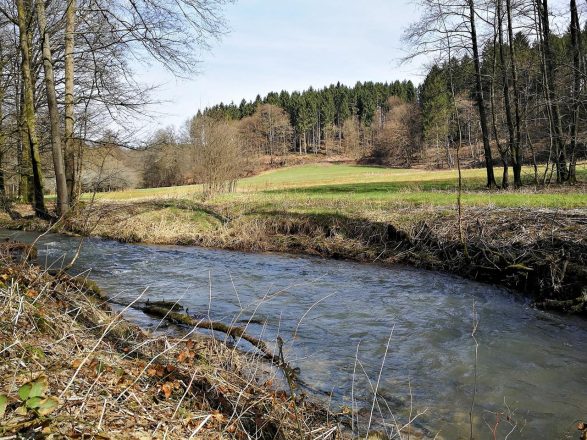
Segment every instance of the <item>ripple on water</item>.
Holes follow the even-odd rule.
[[[491,438],[486,423],[495,423],[495,412],[513,412],[523,431],[512,434],[509,439],[560,438],[572,432],[574,420],[585,416],[586,409],[583,390],[587,390],[587,325],[585,321],[534,310],[524,301],[497,288],[441,274],[401,267],[388,268],[338,261],[270,254],[257,255],[206,249],[130,245],[92,238],[85,243],[76,271],[94,269],[91,275],[112,295],[133,299],[149,286],[146,298],[179,299],[195,313],[206,311],[209,303],[210,278],[212,282],[212,317],[229,320],[239,315],[267,320],[267,325],[252,324],[248,330],[270,340],[279,333],[288,343],[288,356],[301,368],[303,380],[317,388],[334,392],[333,403],[348,403],[357,348],[361,363],[356,372],[355,395],[360,402],[370,402],[367,375],[373,380],[379,373],[391,329],[395,326],[383,370],[380,390],[393,408],[403,415],[411,392],[416,410],[429,407],[428,415],[421,420],[434,432],[440,430],[444,438],[469,438],[469,412],[475,381],[475,348],[471,333],[474,321],[473,304],[478,318],[477,339],[479,343],[477,371],[477,390],[474,428],[481,438]],[[49,234],[40,241],[40,260],[52,261],[77,247],[79,240]],[[138,311],[130,311],[129,318],[144,325],[156,323]],[[0,237],[21,237],[32,240],[34,235],[3,232]],[[497,438],[503,438],[508,431],[500,431]],[[292,335],[297,328],[297,338],[292,342]]]

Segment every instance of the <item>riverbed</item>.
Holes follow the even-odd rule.
[[[286,344],[288,362],[300,368],[300,377],[315,394],[336,407],[346,405],[369,415],[372,403],[372,388],[378,387],[381,398],[374,412],[393,413],[401,420],[425,410],[415,424],[446,439],[470,438],[469,412],[474,399],[473,424],[475,438],[493,438],[492,427],[499,426],[496,438],[523,439],[576,438],[575,421],[587,417],[587,320],[535,310],[527,300],[503,289],[444,274],[405,267],[388,267],[307,257],[276,254],[256,254],[188,247],[133,245],[92,238],[85,241],[74,271],[90,275],[111,298],[128,303],[143,293],[143,299],[177,301],[189,308],[189,313],[227,322],[249,320],[248,331],[271,342],[280,334]],[[57,269],[73,254],[80,239],[48,234],[38,242],[40,263]],[[133,310],[126,317],[146,327],[156,327],[159,322]],[[33,234],[1,230],[0,236],[31,242]]]

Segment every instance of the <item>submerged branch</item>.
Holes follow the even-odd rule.
[[[224,333],[230,336],[236,340],[241,339],[247,341],[261,352],[265,358],[274,363],[279,364],[279,357],[274,355],[268,348],[265,342],[257,338],[246,333],[244,329],[240,327],[230,326],[220,322],[193,318],[187,314],[174,311],[181,307],[175,306],[160,305],[162,303],[146,303],[143,305],[135,305],[133,308],[140,310],[149,315],[158,317],[174,324],[184,325]]]

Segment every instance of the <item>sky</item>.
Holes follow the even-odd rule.
[[[153,96],[159,103],[152,108],[157,116],[147,123],[149,131],[172,125],[179,127],[200,109],[222,102],[239,104],[242,98],[253,99],[259,94],[263,96],[272,91],[303,90],[309,87],[319,88],[338,82],[353,86],[357,81],[389,81],[409,79],[417,83],[421,82],[423,71],[418,62],[400,66],[400,60],[407,54],[401,43],[401,35],[406,26],[418,18],[416,3],[403,0],[240,0],[226,7],[224,14],[230,31],[220,41],[212,41],[211,50],[203,53],[199,74],[189,79],[178,79],[157,65],[143,66],[137,74],[141,81],[159,86]]]

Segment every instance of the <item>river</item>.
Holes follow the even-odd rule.
[[[513,429],[509,439],[544,439],[577,438],[576,421],[587,416],[587,321],[576,317],[562,316],[532,309],[528,301],[500,288],[434,272],[404,267],[389,267],[282,254],[253,254],[189,247],[133,245],[98,239],[85,241],[75,272],[86,272],[111,296],[122,302],[133,300],[146,289],[144,297],[153,300],[179,300],[191,313],[208,314],[214,319],[229,322],[237,316],[241,319],[256,318],[266,324],[250,324],[249,331],[272,342],[279,333],[286,342],[288,360],[301,370],[301,379],[315,389],[331,395],[330,404],[352,406],[351,393],[355,398],[354,408],[371,409],[368,377],[376,386],[384,356],[387,351],[379,383],[379,391],[390,410],[400,418],[405,418],[412,402],[414,413],[427,409],[415,423],[447,439],[469,438],[469,412],[476,387],[473,426],[476,438],[494,438],[490,430],[499,421],[497,438],[504,438]],[[77,247],[80,239],[48,234],[39,241],[39,262],[57,268]],[[131,311],[127,317],[147,328],[158,323],[137,311]],[[0,236],[31,242],[33,234],[1,230]]]

